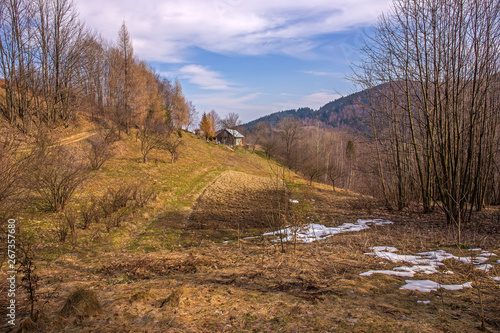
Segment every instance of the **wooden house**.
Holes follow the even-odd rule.
[[[224,144],[230,146],[236,146],[241,145],[244,143],[242,141],[244,137],[242,134],[235,130],[231,129],[224,129],[220,131],[216,134],[217,143]]]

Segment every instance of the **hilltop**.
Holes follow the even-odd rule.
[[[250,129],[260,122],[266,122],[275,125],[282,119],[288,117],[296,118],[306,121],[315,120],[319,120],[326,124],[336,128],[343,128],[364,129],[363,119],[366,115],[366,111],[362,105],[368,101],[369,90],[364,90],[337,99],[328,103],[316,110],[307,107],[277,112],[261,117],[243,125],[248,129]]]
[[[398,253],[411,255],[438,249],[462,258],[500,252],[497,234],[492,233],[491,223],[498,212],[490,210],[483,214],[484,230],[467,240],[470,247],[481,247],[484,252],[472,252],[465,248],[457,248],[454,238],[440,228],[443,217],[439,212],[422,216],[413,211],[390,212],[381,207],[373,198],[325,185],[307,182],[263,154],[206,142],[191,133],[182,132],[183,145],[178,159],[173,164],[167,151],[152,150],[147,163],[142,163],[140,144],[133,132],[116,143],[114,156],[80,186],[63,213],[51,213],[32,206],[18,218],[24,241],[34,249],[33,259],[38,277],[36,316],[28,320],[26,294],[19,286],[17,321],[27,331],[62,332],[92,331],[107,332],[307,332],[311,331],[364,332],[409,332],[476,331],[483,314],[492,330],[500,328],[498,284],[488,276],[498,276],[497,257],[484,257],[492,270],[478,270],[451,258],[436,268],[441,272],[430,276],[422,270],[397,271],[408,259],[403,256],[399,263],[388,259]],[[86,133],[99,130],[90,123],[83,122],[80,127],[61,130],[58,134],[63,145],[76,151],[87,149]],[[428,292],[400,289],[413,275],[418,280],[433,280],[445,285],[458,286],[472,281],[474,289],[432,291]],[[81,212],[90,212],[94,202],[96,209],[118,205],[117,210],[84,226]],[[289,231],[274,232],[285,226],[310,227],[292,232],[291,241],[281,243],[275,235],[286,235]],[[313,238],[323,236],[311,243],[295,242],[293,236],[310,230],[316,228]],[[76,227],[64,239],[60,237],[68,217],[75,216]],[[394,274],[359,275],[371,270],[388,270]],[[2,262],[2,289],[6,290],[6,262]],[[368,255],[376,246],[391,247],[377,250],[384,256]],[[1,316],[5,319],[5,304],[3,299]],[[10,327],[2,321],[1,329],[8,331]],[[381,224],[367,222],[375,219]]]

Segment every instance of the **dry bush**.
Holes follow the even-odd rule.
[[[109,217],[112,214],[119,211],[121,208],[125,208],[129,202],[135,199],[137,191],[138,185],[134,184],[123,184],[116,188],[109,188],[98,203],[102,211],[105,218]]]
[[[68,211],[63,214],[62,218],[64,221],[68,226],[71,236],[71,242],[74,248],[75,247],[76,247],[78,235],[77,234],[77,227],[76,229],[78,219],[77,214],[73,211]]]
[[[90,199],[83,203],[80,210],[81,214],[82,221],[81,228],[85,230],[89,228],[92,223],[99,223],[101,214],[99,210],[99,206],[97,201],[94,196],[90,198]]]
[[[115,127],[110,127],[112,128],[102,130],[97,134],[88,139],[87,141],[90,145],[90,149],[87,153],[87,158],[90,164],[90,169],[96,171],[100,169],[103,164],[114,156],[114,149],[113,144],[120,139],[117,131]]]
[[[106,218],[105,223],[106,221],[106,229],[109,233],[112,227],[120,227],[122,222],[128,214],[130,210],[126,207],[124,207],[114,212]]]
[[[102,310],[100,303],[96,295],[93,291],[84,289],[83,288],[79,288],[72,292],[69,296],[60,312],[63,317],[70,317],[75,316],[80,318],[94,315],[98,315]]]
[[[140,187],[136,189],[135,194],[135,205],[142,208],[146,206],[150,201],[155,200],[158,194],[157,190],[156,192],[152,187]]]
[[[21,208],[23,203],[27,197],[23,187],[23,182],[25,178],[25,174],[29,167],[29,160],[17,154],[18,150],[19,144],[15,134],[4,129],[0,133],[0,179],[2,180],[0,183],[0,219],[4,221],[15,216],[17,211]]]
[[[62,211],[73,195],[75,191],[88,177],[88,168],[81,160],[76,151],[62,146],[56,146],[48,147],[44,144],[38,146],[33,152],[31,157],[33,170],[32,168],[29,178],[29,185],[49,210],[56,212]]]
[[[58,219],[56,223],[56,228],[54,231],[55,234],[57,238],[58,242],[63,243],[66,241],[67,236],[69,232],[69,228],[67,223],[63,220],[62,219]]]

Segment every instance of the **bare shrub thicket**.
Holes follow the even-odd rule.
[[[32,154],[32,169],[29,175],[29,186],[47,208],[55,212],[62,211],[73,195],[75,191],[88,177],[88,168],[74,149],[57,145],[50,147],[44,144],[36,147]]]
[[[81,226],[83,230],[87,229],[93,224],[99,223],[101,214],[100,215],[98,200],[93,196],[85,201],[84,201],[80,208],[81,220],[82,221]]]
[[[11,133],[2,132],[0,142],[0,219],[4,221],[15,216],[17,211],[21,208],[23,203],[27,197],[23,184],[25,180],[25,174],[29,167],[30,162],[28,158],[22,154],[18,153],[18,148],[19,144],[15,135]]]
[[[152,200],[156,198],[157,192],[150,187],[143,186],[138,184],[123,184],[117,187],[109,188],[99,199],[93,198],[90,199],[90,203],[85,206],[85,213],[90,220],[96,222],[103,221],[106,225],[106,229],[109,230],[114,227],[119,227],[126,217],[133,212],[134,208],[140,207],[144,207]]]
[[[87,141],[90,145],[90,148],[87,154],[87,158],[89,161],[91,170],[99,170],[103,164],[114,156],[114,149],[113,144],[120,139],[117,129],[114,127],[107,129],[103,129],[97,134],[88,139]]]

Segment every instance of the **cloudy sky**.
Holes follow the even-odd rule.
[[[354,92],[354,86],[344,78],[350,71],[350,64],[356,61],[363,34],[370,32],[369,27],[376,22],[378,16],[389,8],[391,0],[143,0],[77,0],[80,18],[111,41],[116,41],[120,25],[125,21],[133,42],[136,55],[147,61],[159,72],[171,79],[178,78],[182,83],[186,97],[193,102],[199,112],[215,110],[222,115],[236,111],[245,122],[273,112],[294,108],[309,107],[316,109],[339,96]]]

